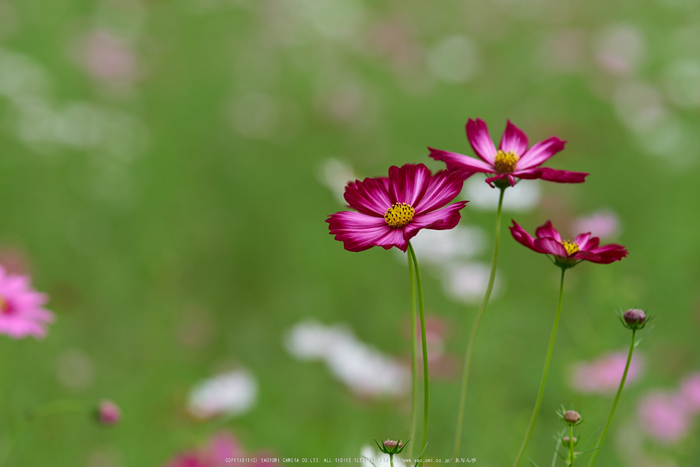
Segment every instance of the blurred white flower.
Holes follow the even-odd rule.
[[[591,232],[594,236],[606,238],[615,238],[620,234],[621,228],[619,218],[615,212],[607,208],[603,208],[590,214],[590,215],[578,217],[574,220],[574,224],[571,230],[573,232]]]
[[[0,94],[10,99],[16,99],[31,96],[43,95],[49,90],[50,84],[50,79],[48,74],[40,64],[30,57],[23,54],[0,48]]]
[[[490,266],[486,264],[473,262],[475,263],[454,264],[446,268],[443,272],[443,286],[447,294],[454,299],[466,303],[476,303],[480,302],[487,287],[490,271]],[[503,286],[501,276],[496,273],[492,294],[495,297]]]
[[[425,229],[410,241],[413,246],[421,262],[435,266],[443,266],[450,261],[470,258],[483,252],[487,244],[486,232],[477,226],[465,226],[459,225],[453,229],[441,231]],[[397,250],[404,262],[406,255]]]
[[[89,355],[82,351],[77,349],[73,349],[64,352],[59,356],[56,365],[57,378],[62,385],[73,390],[83,390],[92,385],[94,378],[95,371],[93,362]]]
[[[250,410],[256,404],[258,392],[258,385],[256,380],[250,372],[244,369],[241,369],[222,374],[207,380],[195,387],[190,393],[188,404],[188,411],[197,418],[206,419],[222,415],[234,416],[242,414]]]
[[[314,321],[307,321],[295,325],[285,336],[285,345],[288,351],[297,358],[305,360],[323,360],[333,375],[349,388],[354,393],[361,396],[401,395],[409,389],[409,371],[395,360],[382,354],[374,348],[357,340],[349,328],[343,325],[334,325],[326,326]]]
[[[470,39],[464,36],[451,36],[443,39],[428,52],[428,67],[430,71],[435,78],[445,82],[454,84],[466,82],[475,76],[481,68],[481,59],[479,50],[475,43]]]
[[[503,203],[503,211],[527,212],[535,208],[539,203],[541,196],[540,182],[537,180],[525,180],[506,190]],[[499,190],[491,187],[485,182],[483,176],[477,174],[466,180],[463,192],[464,197],[470,201],[469,206],[480,210],[495,211],[498,205]]]
[[[643,59],[645,54],[645,42],[640,29],[630,25],[618,24],[606,27],[598,36],[595,41],[595,56],[599,66],[609,73],[617,75],[627,75],[632,73],[636,70]]]
[[[329,158],[322,163],[317,173],[318,180],[324,185],[332,191],[336,198],[341,204],[346,205],[347,203],[344,198],[345,187],[348,182],[356,180],[357,177],[353,169],[349,164],[337,159]]]

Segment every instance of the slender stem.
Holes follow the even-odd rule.
[[[517,466],[526,448],[533,430],[540,408],[543,396],[549,368],[560,317],[563,299],[564,279],[566,268],[562,267],[558,306],[555,318],[549,345],[542,377],[535,407],[527,430],[526,435],[515,460],[513,467]]]
[[[4,443],[0,449],[0,465],[4,465],[10,454],[14,446],[28,428],[34,423],[46,417],[56,414],[70,412],[86,413],[88,410],[87,404],[74,400],[59,400],[51,402],[32,410],[27,419],[20,421],[20,423],[14,427],[8,436],[8,440]]]
[[[423,292],[421,276],[417,259],[413,248],[409,241],[408,246],[408,250],[412,258],[416,274],[417,291],[421,328],[421,336],[424,378],[424,412],[423,429],[421,445],[421,455],[419,465],[423,465],[424,452],[427,441],[427,433],[429,413],[429,380],[428,361],[426,337],[425,320]]]
[[[409,439],[414,440],[417,424],[417,405],[418,391],[417,368],[417,318],[415,294],[415,285],[413,259],[411,255],[407,254],[410,282],[411,304],[411,357],[412,383],[411,426]],[[413,443],[408,448],[408,457],[412,459]]]
[[[620,385],[609,416],[605,426],[596,445],[588,467],[593,467],[601,447],[609,428],[625,384],[632,358],[635,347],[636,329],[632,329],[632,336],[630,348],[626,364]]]
[[[469,339],[465,356],[457,424],[454,446],[453,459],[454,466],[458,457],[461,439],[466,399],[466,396],[473,345],[479,324],[490,297],[493,287],[495,276],[498,255],[502,206],[505,190],[505,188],[501,188],[498,205],[495,233],[494,249],[490,274],[487,288],[480,307],[474,321]]]
[[[573,425],[569,424],[569,467],[573,466],[575,461],[574,444]]]
[[[390,454],[390,463],[391,467],[394,467],[393,456],[393,454]]]

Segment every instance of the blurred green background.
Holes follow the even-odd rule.
[[[221,427],[231,431],[249,453],[265,449],[279,456],[355,457],[372,438],[408,437],[409,414],[407,397],[358,397],[337,381],[322,363],[298,360],[285,349],[285,337],[293,325],[311,318],[327,325],[345,323],[360,340],[397,359],[407,354],[408,279],[404,258],[380,249],[350,254],[327,233],[326,215],[344,209],[331,188],[343,189],[329,173],[329,160],[362,177],[384,175],[390,165],[422,162],[436,170],[443,166],[427,158],[427,146],[473,155],[463,132],[467,118],[484,118],[497,142],[508,118],[528,134],[531,144],[554,134],[569,142],[546,166],[591,173],[582,186],[528,182],[540,190],[530,208],[505,212],[499,268],[499,294],[491,301],[477,341],[462,452],[483,467],[510,465],[520,444],[535,398],[557,297],[558,271],[547,260],[515,243],[505,228],[513,217],[530,232],[548,218],[565,233],[575,218],[606,208],[619,217],[619,235],[605,239],[627,245],[630,257],[611,265],[583,264],[568,273],[562,322],[541,414],[527,456],[549,466],[560,404],[575,404],[588,419],[580,428],[585,439],[604,423],[613,397],[578,393],[569,382],[572,364],[627,347],[629,335],[619,324],[614,311],[638,306],[657,316],[654,328],[639,347],[646,370],[625,392],[598,466],[700,466],[696,419],[678,442],[660,443],[637,430],[639,400],[654,390],[676,391],[682,379],[700,368],[699,224],[700,8],[690,0],[560,2],[553,0],[458,2],[327,0],[0,0],[0,262],[32,273],[34,287],[49,294],[56,319],[44,341],[0,339],[0,430],[4,436],[27,409],[55,399],[114,400],[123,408],[123,423],[109,430],[71,413],[42,420],[15,447],[10,466],[160,467],[177,453],[203,443]],[[258,382],[257,404],[237,417],[200,421],[187,412],[188,394],[197,384],[230,368],[246,368]],[[457,300],[445,292],[444,275],[425,267],[426,305],[431,315],[443,318],[449,329],[443,345],[459,368],[478,300]],[[428,457],[451,457],[460,371],[433,381]],[[471,260],[489,264],[495,213],[471,203],[463,211],[463,224],[484,230],[484,245]]]

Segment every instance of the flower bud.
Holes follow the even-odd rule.
[[[562,438],[562,442],[563,446],[568,447],[570,444],[570,438],[569,436],[565,436]],[[578,440],[575,436],[573,439],[573,443],[575,446],[578,442]]]
[[[573,425],[577,424],[581,421],[581,417],[579,413],[573,410],[570,410],[565,412],[563,419],[567,424]]]
[[[118,406],[114,403],[108,400],[103,400],[99,405],[97,409],[97,418],[98,422],[104,425],[115,425],[120,421],[121,417],[121,412]]]
[[[623,316],[624,321],[629,329],[641,329],[646,321],[646,316],[644,312],[640,309],[630,309],[625,312]]]
[[[396,454],[401,453],[405,446],[403,444],[401,440],[395,441],[397,440],[392,440],[388,439],[385,441],[383,441],[381,445],[375,440],[375,442],[380,450],[381,451],[387,454],[392,455]]]
[[[383,442],[385,448],[389,449],[393,449],[397,447],[397,445],[400,449],[402,447],[402,443],[399,441],[391,440],[387,440]]]

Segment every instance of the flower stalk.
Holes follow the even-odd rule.
[[[422,281],[419,267],[415,252],[410,242],[408,242],[408,251],[411,257],[415,269],[419,312],[421,327],[421,337],[423,364],[424,388],[424,406],[423,429],[421,441],[421,455],[419,465],[422,466],[425,447],[427,443],[427,434],[429,414],[429,377],[425,318],[423,294]]]
[[[417,424],[417,401],[418,395],[417,364],[417,322],[415,282],[414,273],[413,259],[412,255],[407,254],[410,283],[411,307],[411,358],[412,380],[411,426],[409,439],[415,439],[415,435]],[[410,445],[407,457],[412,458],[413,444]]]
[[[494,282],[499,248],[500,229],[503,200],[506,186],[500,188],[500,192],[497,213],[493,256],[492,261],[488,284],[480,307],[474,321],[469,339],[465,356],[459,405],[457,425],[455,437],[453,457],[453,465],[455,465],[459,454],[462,432],[467,390],[473,347],[477,331],[479,325],[485,309],[489,301]]]
[[[517,467],[527,446],[535,424],[540,408],[546,383],[550,363],[557,332],[563,301],[564,280],[566,267],[561,267],[561,271],[560,288],[558,305],[552,330],[540,386],[536,402],[526,434],[522,444],[514,462],[513,467]]]
[[[630,347],[626,364],[620,384],[610,413],[605,426],[601,434],[595,447],[588,467],[592,467],[595,463],[599,452],[605,439],[617,406],[623,390],[627,377],[636,343],[636,338],[637,326],[629,328],[632,330],[632,335]]]

